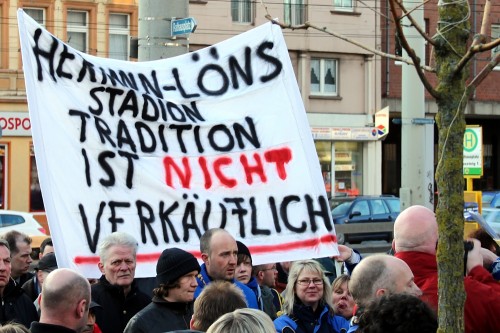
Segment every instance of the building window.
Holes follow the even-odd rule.
[[[363,182],[363,143],[354,141],[314,141],[320,164],[326,191],[329,196],[356,196],[362,194]]]
[[[354,11],[354,1],[352,0],[334,0],[334,4],[335,10],[340,11]]]
[[[492,25],[491,30],[491,40],[494,40],[500,38],[500,25]],[[493,49],[492,50],[492,58],[494,58],[500,51],[500,46],[498,46]],[[495,66],[495,69],[500,69],[500,65],[496,65],[498,66]]]
[[[310,90],[311,94],[320,95],[330,95],[334,96],[338,95],[337,84],[338,73],[338,69],[337,60],[333,59],[317,59],[313,58],[311,61],[310,86]]]
[[[88,11],[68,10],[67,15],[67,43],[71,46],[79,51],[87,53],[89,49],[88,50],[89,41],[88,43],[89,34]]]
[[[39,24],[45,27],[46,23],[45,12],[45,10],[41,8],[23,8],[23,9],[27,15],[28,14],[31,17]]]
[[[242,23],[253,23],[253,6],[251,0],[231,0],[231,13],[233,22]]]
[[[127,14],[123,14],[111,13],[109,16],[109,58],[123,60],[129,60],[130,36],[130,16]]]
[[[35,157],[34,148],[31,143],[30,150],[30,211],[45,211],[44,207],[41,190],[38,175]]]
[[[306,15],[305,0],[284,0],[284,18],[285,24],[298,25],[304,24],[306,20]]]

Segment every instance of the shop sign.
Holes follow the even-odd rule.
[[[352,131],[352,140],[365,141],[377,140],[378,139],[377,132],[374,128],[370,127],[362,127],[358,128],[353,128]]]
[[[332,138],[331,128],[325,127],[312,127],[311,129],[313,137],[316,140],[331,140]]]
[[[343,128],[336,127],[332,128],[332,138],[335,140],[350,140],[351,138],[351,128]]]
[[[28,112],[0,112],[0,126],[2,130],[2,136],[31,136],[31,124]]]
[[[355,170],[355,165],[353,164],[343,164],[337,165],[336,163],[335,167],[335,171],[351,171]]]
[[[335,162],[351,162],[352,160],[351,152],[335,152]]]
[[[388,106],[375,113],[375,127],[379,138],[383,138],[389,134],[389,108]]]
[[[351,141],[369,141],[378,140],[380,137],[376,128],[372,127],[312,127],[311,129],[312,135],[314,140],[328,140]]]

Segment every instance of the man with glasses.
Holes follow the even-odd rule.
[[[275,278],[277,274],[277,267],[275,262],[270,264],[266,264],[258,265],[253,267],[253,274],[256,280],[260,287],[262,296],[263,307],[263,311],[267,313],[271,318],[272,320],[276,319],[278,315],[282,310],[282,297],[275,288]]]

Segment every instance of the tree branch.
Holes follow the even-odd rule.
[[[486,0],[484,8],[483,16],[480,33],[474,37],[473,41],[467,52],[460,60],[455,69],[453,74],[455,75],[461,72],[468,62],[472,59],[475,54],[495,48],[500,42],[498,39],[490,43],[484,44],[486,40],[487,32],[488,27],[489,29],[489,19],[491,11],[491,0]]]
[[[306,29],[310,28],[322,32],[340,39],[357,46],[371,53],[387,58],[406,63],[406,64],[414,66],[414,64],[412,61],[405,58],[386,53],[380,51],[366,46],[356,41],[334,32],[328,31],[325,26],[324,28],[319,27],[307,22],[301,25],[297,25],[285,24],[278,21],[272,18],[268,13],[265,17],[269,20],[275,24],[279,25],[282,29],[291,29],[293,30]],[[435,73],[435,69],[431,67],[423,65],[420,69],[430,72]]]
[[[476,89],[479,85],[493,70],[500,62],[500,53],[497,53],[495,57],[487,64],[483,68],[478,74],[467,86],[467,88],[472,88]],[[500,39],[495,40],[500,42]]]
[[[403,32],[401,22],[401,18],[399,18],[395,7],[395,2],[398,0],[389,0],[390,8],[393,17],[395,22],[395,27],[399,37],[400,37],[401,46],[403,47],[413,62],[418,75],[421,81],[426,89],[434,98],[439,99],[439,94],[429,82],[421,68],[420,62],[420,58],[416,55],[414,50],[410,46]]]
[[[412,10],[408,11],[400,0],[397,0],[397,3],[400,8],[404,13],[404,14],[400,19],[407,17],[409,21],[410,21],[412,25],[427,42],[431,45],[435,46],[435,41],[427,35],[427,34],[413,18],[411,15],[411,12],[424,5],[431,0],[427,0],[423,2],[419,5],[412,9]]]

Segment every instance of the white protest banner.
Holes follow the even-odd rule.
[[[222,227],[248,246],[256,264],[334,255],[338,253],[330,211],[312,136],[282,33],[279,27],[270,23],[205,49],[170,59],[135,63],[95,57],[76,51],[53,36],[20,10],[18,14],[22,54],[36,159],[46,211],[60,266],[77,269],[90,278],[99,276],[97,249],[103,238],[114,231],[125,231],[135,236],[139,244],[137,277],[155,276],[156,259],[165,248],[180,247],[200,258],[199,239],[208,228]]]

